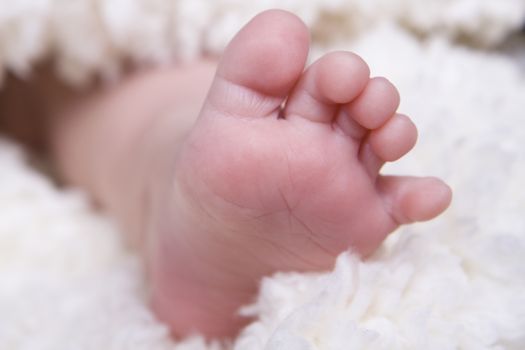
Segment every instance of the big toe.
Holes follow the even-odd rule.
[[[264,116],[278,111],[284,100],[301,75],[307,59],[309,48],[309,32],[304,23],[296,16],[288,12],[280,10],[269,10],[258,15],[242,28],[226,48],[218,68],[216,76],[208,97],[213,106],[229,114],[236,114],[244,116]]]

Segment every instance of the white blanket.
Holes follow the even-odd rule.
[[[497,53],[472,49],[449,42],[463,33],[476,42],[495,43],[518,24],[523,1],[428,1],[435,13],[426,13],[415,1],[399,0],[397,9],[383,1],[314,1],[308,6],[290,0],[286,5],[298,10],[316,29],[317,47],[312,56],[334,48],[353,49],[370,63],[373,75],[386,75],[399,87],[402,97],[401,111],[412,116],[420,129],[420,142],[410,156],[384,170],[391,173],[430,174],[443,177],[453,188],[455,196],[451,208],[436,221],[406,227],[396,232],[370,260],[361,263],[347,253],[340,256],[335,271],[323,275],[279,274],[264,281],[257,302],[243,310],[259,319],[247,327],[232,346],[237,350],[378,349],[473,349],[525,349],[525,74],[516,58]],[[220,345],[206,344],[201,337],[172,341],[165,326],[156,321],[147,306],[145,281],[138,257],[124,248],[120,235],[108,219],[90,209],[82,192],[59,190],[43,175],[27,165],[20,147],[2,140],[0,150],[0,349],[27,350],[111,349],[184,350],[216,349]],[[62,71],[71,81],[81,81],[93,71],[110,72],[117,66],[117,59],[94,48],[92,66],[80,58],[82,47],[77,36],[68,52],[60,43]],[[236,26],[250,11],[238,1],[219,1],[224,10],[213,12],[226,29],[212,38],[209,32],[204,43],[182,46],[190,56],[204,47],[219,49]],[[15,58],[6,60],[5,44],[16,36],[5,38],[5,28],[0,30],[0,55],[10,68],[23,72],[38,55],[21,49]],[[352,30],[325,12],[338,7],[360,9],[373,26],[358,23]],[[0,1],[0,17],[19,5],[36,3],[34,14],[50,5],[51,1]],[[476,8],[469,20],[452,20],[447,8]],[[213,19],[204,16],[202,22],[194,21],[186,32],[179,28],[176,35],[191,37]],[[119,33],[133,37],[129,24],[118,16],[110,22],[123,30]],[[420,42],[406,28],[425,34],[440,32],[448,35],[432,35]],[[141,55],[140,48],[121,43],[128,55]],[[146,60],[156,56],[157,43],[142,53]],[[192,10],[213,8],[207,1],[195,1]],[[125,9],[121,1],[111,0],[98,5]],[[36,39],[41,28],[33,28],[35,38],[26,33],[19,45]],[[148,15],[136,28],[155,27],[157,20],[147,21]],[[31,31],[30,24],[13,27],[16,33]],[[459,28],[469,23],[469,28],[484,28],[486,34]],[[65,9],[89,2],[84,1],[63,3]],[[89,33],[88,23],[74,25]],[[339,25],[347,29],[335,36]],[[238,12],[226,12],[227,6],[234,7]],[[379,6],[375,13],[366,4]],[[149,1],[157,7],[165,1]],[[411,8],[415,15],[410,14],[402,9]]]

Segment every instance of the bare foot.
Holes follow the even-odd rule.
[[[308,31],[297,17],[282,11],[268,11],[256,17],[240,31],[227,48],[199,117],[188,136],[170,153],[167,140],[155,161],[164,164],[149,179],[149,203],[144,212],[147,228],[148,259],[153,287],[153,302],[156,312],[178,335],[199,331],[211,336],[232,336],[246,321],[235,315],[238,308],[254,297],[259,279],[274,272],[287,270],[306,271],[331,269],[338,253],[350,248],[364,256],[374,251],[387,235],[401,224],[434,218],[448,206],[451,196],[449,188],[435,178],[391,177],[378,175],[383,162],[396,160],[411,149],[416,139],[416,128],[408,117],[396,113],[399,97],[395,87],[384,78],[369,78],[369,69],[361,58],[349,52],[334,52],[323,57],[303,72],[308,50]],[[168,122],[157,135],[169,139],[170,130]]]

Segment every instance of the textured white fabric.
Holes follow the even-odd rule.
[[[233,346],[235,350],[282,349],[292,350],[415,349],[521,350],[525,348],[525,168],[525,76],[519,62],[509,57],[452,45],[444,38],[437,37],[422,43],[399,26],[395,17],[391,22],[380,20],[373,30],[342,35],[322,49],[314,50],[314,57],[329,48],[353,49],[368,61],[374,75],[386,75],[399,87],[403,100],[400,110],[412,116],[420,130],[420,143],[408,157],[386,168],[386,172],[439,175],[452,185],[456,198],[446,214],[433,222],[402,228],[368,262],[360,262],[345,253],[339,258],[335,272],[320,275],[280,274],[264,280],[257,303],[242,310],[259,318],[244,330]],[[137,257],[123,248],[120,236],[109,220],[91,210],[80,192],[57,190],[45,177],[26,165],[21,149],[3,140],[0,149],[0,349],[29,350],[109,349],[188,350],[219,349],[197,337],[176,343],[169,339],[166,328],[156,321],[146,305],[144,277]],[[181,12],[171,11],[195,26],[185,32],[170,28],[190,56],[200,48],[200,41],[190,45],[191,38],[206,38],[206,47],[220,47],[249,10],[247,5],[234,16],[227,9],[242,6],[236,1],[225,1],[221,12],[201,12],[201,21],[190,21],[200,5],[208,10],[210,3],[195,1]],[[72,29],[61,48],[68,77],[80,78],[92,70],[118,71],[115,58],[102,49],[95,30],[71,15]],[[132,14],[153,15],[147,32],[139,24],[132,33],[118,10],[112,20],[112,34],[100,32],[100,38],[117,38],[121,49],[138,57],[145,54],[133,37],[161,31],[155,15],[164,2],[153,1],[126,9]],[[38,49],[20,44],[20,53],[5,61],[23,72],[46,46],[32,36],[44,25],[36,20],[32,25],[15,25],[25,40],[43,45]],[[28,19],[39,18],[51,8],[50,1],[33,1],[1,1],[0,14],[6,17],[6,8],[23,10]],[[314,23],[321,4],[308,7],[292,1]],[[62,2],[59,11],[80,11],[85,2]],[[212,21],[224,31],[200,36],[196,33]],[[464,3],[474,7],[473,1],[429,1],[437,7]],[[113,0],[98,3],[99,8],[124,7]],[[168,55],[151,42],[151,51],[159,57]],[[500,23],[493,32],[506,32],[511,26]],[[523,3],[499,2],[502,9]],[[442,23],[430,27],[455,29]],[[495,2],[479,1],[481,8]],[[415,6],[416,0],[398,3]],[[336,32],[325,24],[326,33]],[[331,6],[344,6],[335,0]],[[81,32],[85,41],[77,42]],[[325,35],[318,29],[319,39]]]
[[[79,84],[86,81],[94,72],[111,79],[118,73],[119,64],[124,57],[138,62],[162,62],[173,56],[180,59],[190,58],[204,51],[218,53],[243,23],[262,10],[274,7],[287,9],[299,15],[313,29],[314,37],[328,39],[355,36],[384,19],[391,19],[420,35],[442,35],[454,39],[468,40],[479,45],[495,45],[506,35],[522,25],[525,17],[525,0],[308,0],[262,0],[256,1],[232,0],[0,0],[0,77],[5,68],[20,75],[26,74],[34,62],[51,54],[56,58],[58,72],[70,82]]]

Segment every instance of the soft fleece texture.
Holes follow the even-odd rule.
[[[334,272],[319,275],[279,274],[262,282],[260,297],[242,311],[257,317],[230,346],[237,350],[395,349],[514,349],[525,349],[525,118],[525,74],[522,63],[508,55],[459,46],[458,41],[494,46],[521,23],[525,13],[524,1],[427,1],[424,6],[416,0],[378,1],[287,1],[280,5],[292,9],[313,26],[316,45],[312,57],[331,49],[352,49],[368,60],[374,75],[387,75],[399,88],[403,99],[401,110],[413,117],[420,130],[420,143],[408,157],[384,170],[392,173],[431,174],[443,177],[453,188],[456,198],[447,213],[433,222],[406,227],[396,232],[370,260],[362,263],[348,253],[340,255]],[[93,211],[81,191],[57,189],[49,179],[28,165],[21,147],[2,140],[0,152],[0,349],[63,350],[76,349],[185,350],[220,349],[220,344],[208,344],[199,336],[175,342],[169,338],[167,329],[154,318],[147,306],[147,286],[138,257],[125,249],[119,233],[110,220]],[[57,55],[61,74],[71,82],[81,83],[95,72],[114,78],[121,57],[131,57],[142,62],[165,59],[174,52],[180,57],[191,57],[204,50],[218,52],[242,22],[259,10],[275,4],[271,1],[260,2],[259,7],[240,1],[89,1],[0,0],[0,57],[3,67],[24,75],[38,57],[47,54]],[[166,45],[166,28],[170,28],[170,45]],[[59,15],[72,10],[67,18]]]
[[[248,2],[241,0],[0,0],[0,77],[4,67],[20,75],[28,74],[32,65],[39,59],[51,55],[56,56],[58,73],[70,82],[80,84],[97,72],[110,79],[118,75],[119,64],[123,58],[139,62],[164,62],[171,58],[190,59],[203,52],[219,53],[241,25],[262,10],[273,7],[287,9],[299,15],[311,28],[317,41],[327,43],[337,39],[348,39],[357,37],[382,21],[391,20],[421,36],[440,34],[452,40],[468,41],[481,46],[492,46],[500,42],[509,33],[523,25],[525,14],[525,0],[307,0],[260,0]]]

